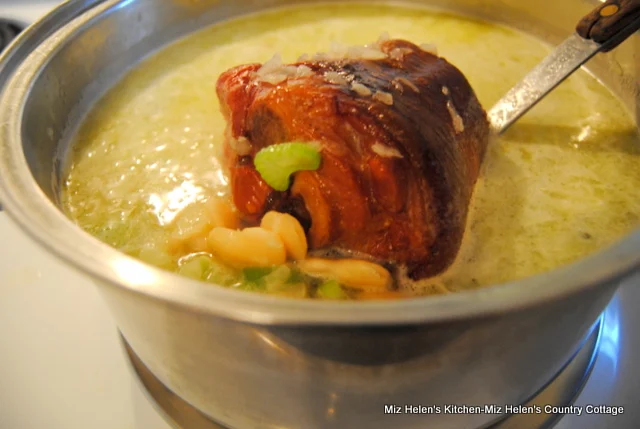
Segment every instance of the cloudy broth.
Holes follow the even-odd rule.
[[[350,45],[365,44],[377,39],[383,30],[395,38],[437,45],[438,53],[464,72],[484,107],[488,108],[550,51],[548,46],[536,39],[504,27],[422,9],[360,4],[297,7],[235,20],[208,28],[168,47],[138,66],[101,99],[88,115],[76,136],[70,167],[63,192],[63,203],[68,214],[81,228],[122,251],[168,270],[178,271],[190,255],[167,252],[179,213],[191,203],[229,194],[228,181],[219,161],[225,128],[215,90],[216,78],[224,71],[239,64],[265,62],[277,51],[285,62],[294,62],[301,54],[325,51],[332,41]],[[415,294],[445,293],[518,279],[566,264],[608,245],[640,224],[640,136],[623,104],[586,72],[580,71],[570,78],[501,137],[490,144],[472,202],[466,235],[456,262],[445,274],[410,289]],[[214,261],[215,267],[206,280],[228,286],[260,291],[262,286]]]

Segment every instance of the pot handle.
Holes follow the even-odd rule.
[[[578,24],[575,31],[582,37],[586,39],[590,39],[602,45],[606,45],[601,51],[608,52],[617,46],[633,33],[640,29],[640,0],[608,0],[584,17]]]

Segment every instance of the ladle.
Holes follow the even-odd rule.
[[[640,28],[640,0],[608,0],[580,20],[574,33],[558,46],[488,111],[489,120],[494,133],[501,134],[518,119],[576,70],[599,52],[609,52]]]

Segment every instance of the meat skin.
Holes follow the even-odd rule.
[[[403,40],[388,40],[377,45],[387,56],[382,59],[347,58],[305,61],[291,65],[308,67],[310,72],[297,75],[288,67],[289,76],[278,82],[268,82],[259,74],[260,64],[243,65],[224,72],[217,81],[217,94],[228,125],[225,146],[225,163],[229,170],[234,202],[247,224],[256,225],[268,210],[286,211],[297,217],[306,228],[310,246],[314,249],[341,249],[368,255],[375,259],[406,266],[411,279],[420,279],[440,274],[455,260],[464,234],[469,204],[490,135],[486,114],[464,75],[446,60]],[[322,161],[319,170],[295,172],[290,188],[284,192],[276,192],[264,182],[253,166],[253,157],[262,147],[292,141],[320,142]],[[239,138],[246,138],[251,146],[247,153],[238,153],[234,148]],[[369,91],[356,90],[356,84],[365,85]]]

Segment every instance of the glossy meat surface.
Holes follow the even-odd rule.
[[[418,280],[444,271],[455,259],[464,233],[469,203],[489,137],[489,128],[485,113],[464,75],[445,60],[407,41],[389,40],[376,45],[379,52],[365,52],[364,58],[314,59],[287,66],[251,64],[231,69],[219,77],[217,89],[223,112],[228,122],[224,159],[230,173],[234,202],[247,223],[255,225],[268,209],[287,212],[296,216],[307,229],[311,249],[341,249],[365,254],[377,259],[406,266],[411,277]],[[322,164],[318,170],[297,172],[288,191],[276,192],[264,182],[253,166],[253,155],[266,146],[291,141],[312,141],[321,143]]]

